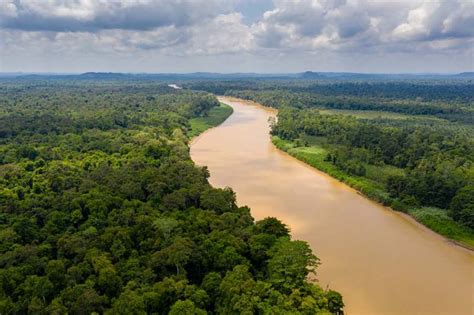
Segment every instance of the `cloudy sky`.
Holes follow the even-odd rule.
[[[399,72],[457,72],[474,70],[474,0],[237,0],[0,0],[0,72],[59,72],[111,71],[118,72],[189,72],[200,71],[223,72],[257,72],[274,73],[307,71]]]

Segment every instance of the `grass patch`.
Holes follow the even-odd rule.
[[[308,145],[313,146],[322,146],[327,145],[327,137],[319,136],[314,136],[303,134],[301,134],[300,137],[303,141],[305,141]]]
[[[353,116],[357,118],[368,119],[377,119],[382,118],[400,120],[404,120],[411,119],[428,121],[447,121],[445,120],[434,116],[426,115],[411,115],[392,112],[380,111],[358,110],[329,109],[324,109],[320,110],[320,114],[333,115],[348,115]]]
[[[365,177],[366,177],[372,180],[385,184],[390,176],[400,176],[405,174],[405,171],[403,169],[395,167],[396,166],[387,165],[377,166],[379,165],[364,164],[365,170],[366,168],[366,173]]]
[[[469,248],[474,248],[474,231],[459,224],[451,219],[447,214],[445,210],[437,208],[425,207],[414,209],[409,211],[409,214],[418,221],[432,230]]]
[[[367,177],[363,177],[350,175],[336,167],[330,162],[324,160],[329,150],[321,146],[315,145],[307,147],[298,147],[292,142],[273,136],[272,141],[276,147],[286,152],[292,156],[312,166],[345,183],[359,191],[369,198],[400,211],[406,212],[419,222],[436,232],[469,248],[474,249],[474,231],[467,228],[454,221],[447,215],[446,210],[426,207],[414,209],[405,205],[396,199],[390,197],[390,195],[385,191],[384,178],[391,174],[398,174],[404,170],[390,166],[374,166],[370,165],[367,169]],[[321,139],[315,139],[310,143],[322,143]],[[371,179],[371,177],[378,178],[378,180]]]
[[[190,120],[190,125],[191,127],[188,133],[189,138],[192,138],[200,134],[208,129],[216,126],[220,124],[226,120],[233,112],[233,108],[231,106],[221,103],[219,107],[214,107],[209,111],[209,115],[205,117],[194,118]]]
[[[391,200],[388,195],[389,194],[382,189],[382,184],[365,177],[356,176],[350,175],[338,168],[330,162],[324,160],[328,152],[325,148],[320,146],[300,147],[296,147],[291,141],[287,141],[275,136],[271,138],[276,147],[284,151],[298,159],[318,169],[343,182],[356,189],[370,198],[387,205],[391,203]]]

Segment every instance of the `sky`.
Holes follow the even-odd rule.
[[[449,73],[474,71],[474,0],[251,0],[0,0],[0,72],[54,72],[77,73],[91,71],[117,72],[180,73],[203,71],[227,73],[234,72],[278,73],[310,71],[332,71],[386,73]]]

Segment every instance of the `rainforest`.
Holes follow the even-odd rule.
[[[117,314],[228,314],[329,313],[340,314],[344,305],[340,294],[307,279],[315,273],[320,261],[305,241],[291,239],[288,226],[272,216],[255,222],[248,207],[236,204],[235,193],[229,188],[212,188],[208,182],[209,172],[206,167],[198,167],[190,160],[188,144],[191,137],[224,120],[232,111],[220,105],[215,96],[205,92],[179,91],[158,82],[86,81],[58,80],[5,80],[0,88],[0,314],[87,314],[94,313]]]

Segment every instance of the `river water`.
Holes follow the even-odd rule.
[[[323,287],[328,286],[342,293],[346,306],[346,313],[350,315],[395,314],[412,315],[463,315],[474,314],[474,254],[468,250],[456,246],[407,217],[369,200],[359,194],[354,190],[323,173],[310,167],[275,148],[270,141],[268,118],[276,116],[276,111],[242,100],[223,97],[219,100],[233,107],[234,112],[223,124],[206,132],[194,140],[191,145],[191,155],[196,164],[208,166],[211,174],[210,183],[217,187],[231,186],[237,194],[238,205],[250,205],[254,218],[260,219],[270,216],[277,217],[289,226],[294,238],[307,241],[322,263],[318,270],[318,280]]]

